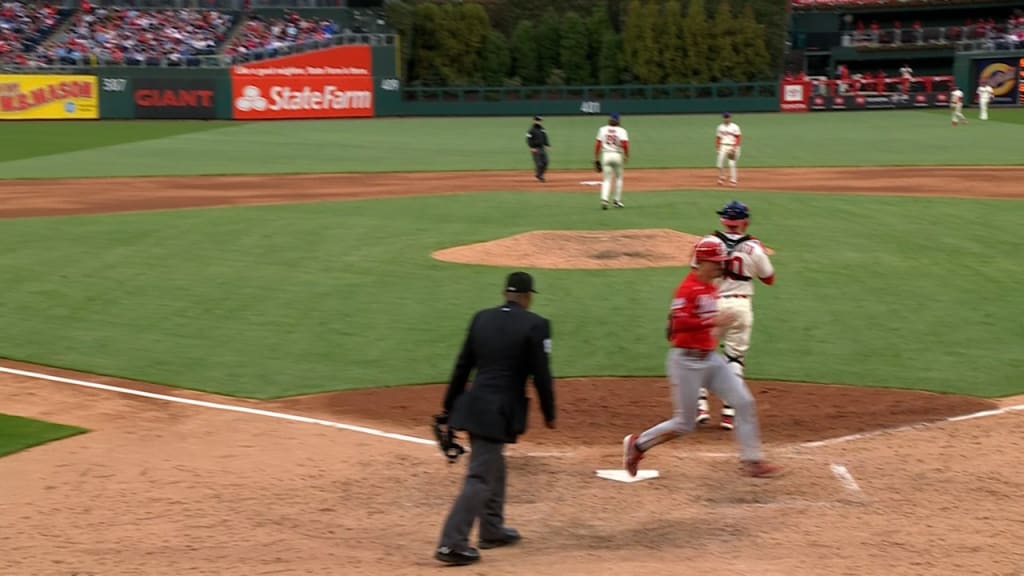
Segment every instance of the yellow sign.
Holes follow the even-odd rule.
[[[0,75],[0,120],[35,119],[95,119],[99,118],[98,84],[96,76],[75,75]]]
[[[997,97],[1011,95],[1016,83],[1014,67],[1004,62],[995,62],[985,67],[981,72],[978,79],[979,85],[990,85],[993,89],[993,95]]]

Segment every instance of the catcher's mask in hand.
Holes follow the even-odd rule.
[[[434,416],[433,429],[434,435],[442,452],[451,463],[455,463],[459,456],[465,452],[465,448],[456,441],[456,434],[448,425],[448,414],[439,414]]]

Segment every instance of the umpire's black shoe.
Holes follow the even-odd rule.
[[[477,549],[469,547],[461,549],[456,549],[445,546],[440,546],[435,553],[435,558],[441,562],[452,565],[467,565],[475,563],[481,560],[480,552]]]
[[[506,527],[498,538],[490,539],[481,538],[478,545],[480,549],[491,549],[515,544],[521,540],[521,534],[515,529]]]

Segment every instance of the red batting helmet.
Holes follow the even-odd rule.
[[[703,238],[694,246],[694,257],[696,261],[706,261],[723,262],[728,259],[728,254],[724,243],[715,238]]]

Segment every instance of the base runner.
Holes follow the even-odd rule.
[[[666,362],[674,409],[673,417],[638,434],[629,434],[623,438],[623,465],[629,476],[636,476],[640,460],[653,447],[692,432],[695,428],[700,388],[707,388],[728,402],[736,411],[736,436],[745,473],[753,477],[770,477],[779,473],[780,467],[763,460],[759,426],[754,398],[742,379],[728,367],[723,356],[716,351],[717,344],[713,331],[717,326],[730,324],[733,319],[730,313],[717,311],[718,293],[713,281],[723,273],[723,265],[729,258],[724,242],[709,235],[698,242],[694,250],[695,265],[677,288],[671,306],[667,334],[671,345]]]

